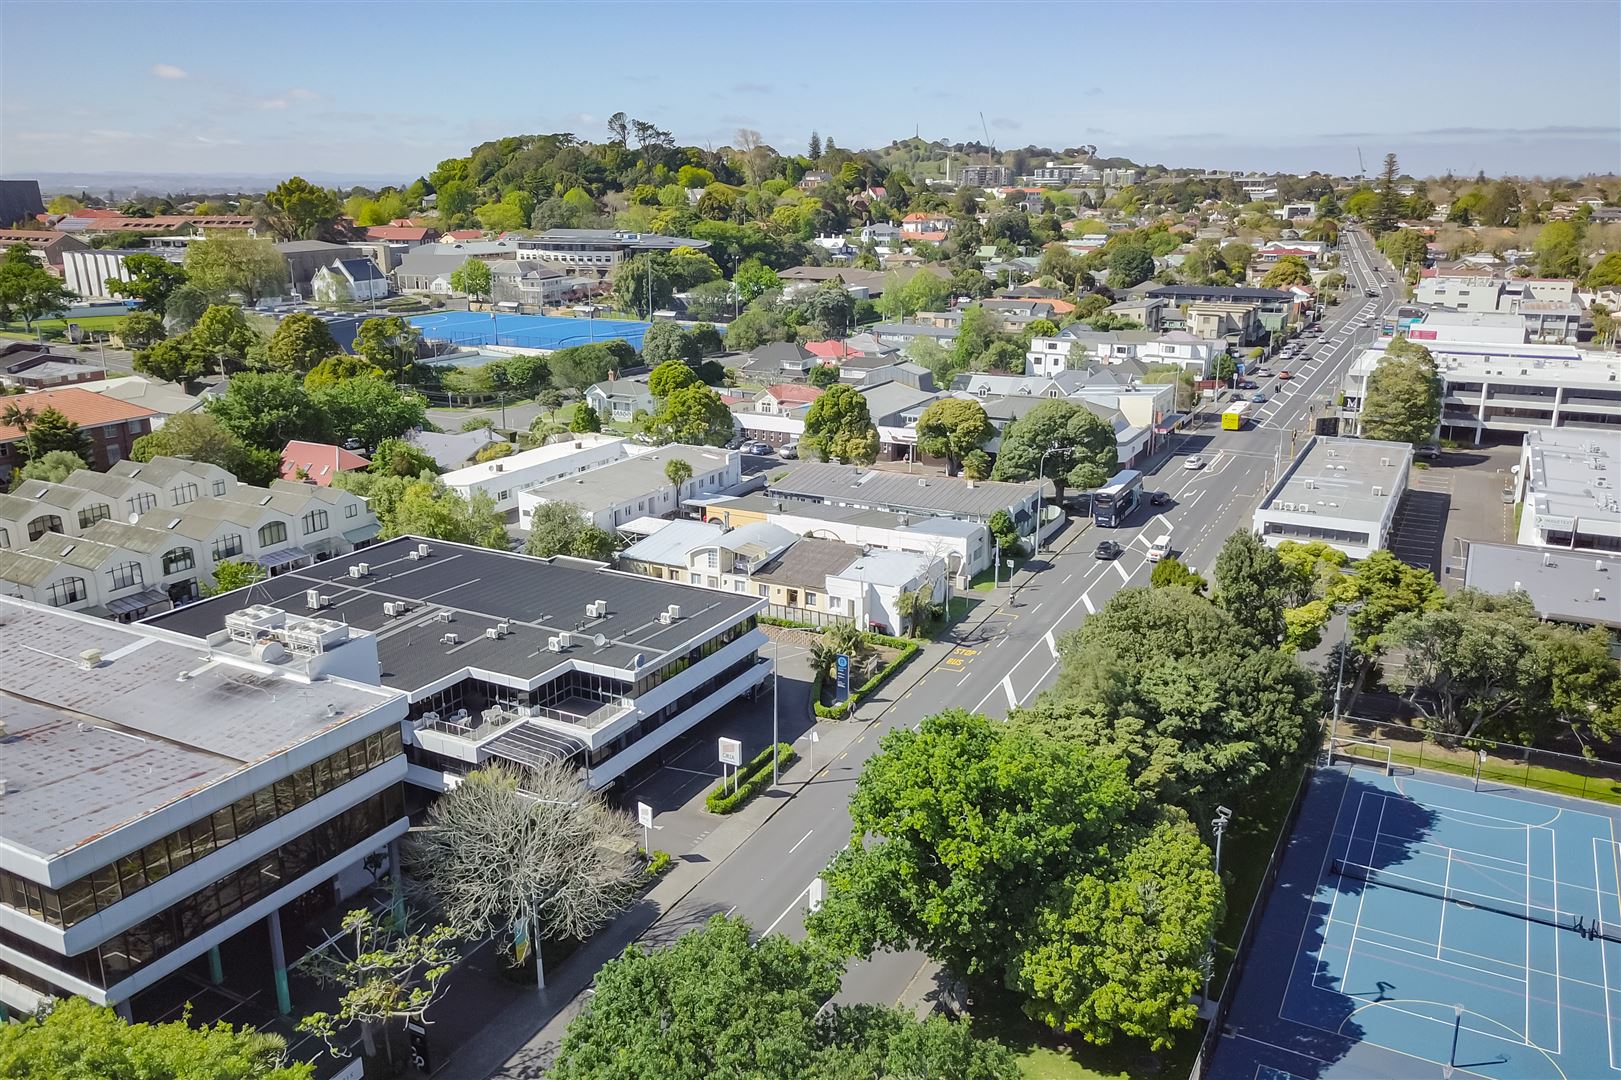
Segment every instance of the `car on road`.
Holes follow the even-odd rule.
[[[1191,455],[1184,460],[1183,466],[1184,470],[1194,471],[1199,470],[1204,468],[1206,464],[1205,460],[1199,455]]]
[[[1255,390],[1259,388],[1257,383],[1247,379],[1237,382],[1237,389],[1244,390]]]
[[[1258,404],[1267,402],[1270,399],[1262,392],[1258,391],[1249,399],[1253,402]]]
[[[1282,369],[1277,373],[1277,378],[1282,381],[1286,381],[1292,378],[1291,372],[1287,369]]]
[[[1152,506],[1159,506],[1164,505],[1169,501],[1169,496],[1167,492],[1162,490],[1158,490],[1153,492],[1150,498],[1150,502]]]
[[[1094,558],[1100,560],[1110,560],[1117,559],[1123,552],[1122,546],[1116,542],[1107,540],[1098,544],[1094,551]]]
[[[772,454],[772,448],[768,443],[761,441],[752,441],[744,444],[742,448],[744,453],[757,456],[765,456]]]
[[[1380,294],[1378,290],[1370,288],[1364,290],[1364,296],[1372,298],[1377,298]]]

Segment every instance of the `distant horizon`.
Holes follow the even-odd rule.
[[[768,5],[740,20],[735,3],[605,1],[589,6],[405,3],[397,11],[414,25],[454,24],[432,42],[437,87],[466,85],[467,93],[418,90],[421,79],[388,76],[307,48],[311,40],[368,42],[378,34],[374,4],[280,5],[275,18],[254,20],[255,47],[244,49],[227,0],[215,4],[12,0],[0,7],[0,31],[13,41],[42,39],[70,13],[75,26],[117,25],[117,46],[63,79],[53,50],[13,50],[0,74],[0,173],[390,177],[402,185],[486,141],[519,133],[566,132],[601,142],[607,115],[621,110],[667,129],[681,145],[722,146],[747,127],[782,154],[803,153],[813,130],[847,148],[880,148],[912,129],[925,138],[1005,147],[1097,145],[1101,155],[1172,167],[1356,175],[1358,149],[1368,174],[1392,151],[1411,175],[1577,176],[1621,169],[1621,59],[1613,50],[1492,97],[1487,127],[1469,73],[1522,70],[1526,26],[1561,26],[1596,42],[1621,40],[1621,4],[1583,0],[1478,4],[1461,20],[1453,4],[1421,3],[1401,7],[1398,41],[1383,4],[1327,3],[1290,7],[1242,1],[1121,6],[1055,2],[1029,9],[1035,20],[945,20],[964,32],[940,34],[941,11],[895,0],[791,2]],[[602,75],[603,48],[564,48],[569,42],[606,44],[620,24],[633,25],[650,63]],[[1239,44],[1245,32],[1267,45],[1241,68],[1214,51],[1206,64],[1183,48],[1155,49],[1156,42]],[[856,29],[872,49],[829,58],[816,27]],[[991,86],[998,62],[1052,77],[1050,86],[1012,90]],[[485,35],[498,23],[500,47],[485,54],[453,36],[459,21]],[[1457,63],[1431,64],[1400,41],[1440,42]],[[544,84],[524,61],[526,42],[545,54]],[[1116,39],[1121,48],[1084,47]]]

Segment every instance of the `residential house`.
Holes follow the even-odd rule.
[[[623,378],[613,377],[606,381],[597,383],[588,388],[584,396],[585,404],[596,411],[603,419],[618,422],[631,422],[638,412],[651,414],[659,409],[657,399],[652,395],[645,377],[633,377]]]
[[[151,432],[157,415],[153,411],[107,395],[94,393],[76,385],[5,398],[4,406],[16,406],[36,416],[51,408],[78,425],[86,441],[86,458],[92,468],[103,471],[127,457],[135,440]],[[0,422],[0,480],[9,479],[14,468],[22,464],[26,433],[25,429]]]
[[[1139,297],[1113,304],[1105,309],[1106,313],[1117,318],[1131,319],[1140,324],[1143,329],[1153,332],[1161,331],[1164,314],[1168,305],[1164,298],[1152,297]]]
[[[368,468],[370,461],[358,454],[337,445],[297,440],[291,440],[284,448],[281,455],[280,476],[287,480],[329,487],[339,473]]]
[[[65,255],[69,252],[82,252],[91,250],[86,243],[62,231],[0,228],[0,250],[5,250],[19,244],[24,245],[44,266],[61,274]]]
[[[801,410],[822,395],[823,389],[807,384],[776,384],[762,391],[753,399],[754,412],[770,415],[786,415]]]
[[[590,469],[582,473],[517,493],[520,528],[527,530],[536,507],[544,503],[567,503],[576,507],[584,520],[610,531],[639,518],[679,516],[682,504],[697,496],[727,493],[741,483],[741,454],[734,450],[678,444],[671,444]],[[687,463],[693,476],[675,491],[664,471],[670,461],[678,459]]]
[[[807,376],[811,368],[820,362],[818,357],[809,350],[793,342],[771,342],[757,347],[751,351],[746,369],[750,375],[763,380],[777,381],[783,378],[802,379]]]
[[[440,237],[438,231],[430,226],[418,226],[406,224],[391,224],[380,226],[372,226],[361,230],[365,240],[383,243],[401,252],[434,242]],[[478,237],[478,232],[473,230],[473,239]]]
[[[579,433],[545,445],[488,461],[475,463],[443,474],[439,479],[450,490],[467,499],[479,493],[487,494],[498,511],[505,513],[518,509],[518,496],[525,492],[623,460],[630,455],[630,444],[622,437],[598,433]]]
[[[478,452],[488,446],[505,441],[485,427],[469,432],[444,432],[412,431],[404,437],[408,443],[433,459],[441,471],[456,469],[472,461]]]
[[[570,274],[606,278],[624,260],[643,253],[669,252],[682,246],[702,251],[711,247],[709,240],[607,229],[552,228],[534,237],[519,237],[514,241],[519,262],[536,261],[548,264]]]
[[[786,474],[768,481],[767,490],[773,497],[813,504],[827,504],[886,510],[893,513],[950,518],[985,523],[998,511],[1007,510],[1021,534],[1027,535],[1033,530],[1037,496],[1036,485],[990,482],[872,470],[860,466],[803,462]]]
[[[1246,302],[1218,302],[1204,301],[1187,304],[1184,310],[1184,320],[1187,331],[1196,337],[1210,341],[1223,340],[1240,347],[1248,347],[1262,340],[1264,332],[1259,316],[1259,305]]]
[[[389,294],[388,277],[372,259],[364,257],[336,259],[329,265],[313,272],[311,285],[316,302],[325,304],[362,303],[384,298]]]
[[[352,258],[356,255],[354,250],[346,245],[315,240],[301,240],[274,244],[276,249],[282,256],[287,266],[287,283],[290,293],[306,298],[314,297],[314,278],[319,271],[330,268],[334,261]]]
[[[38,346],[24,342],[18,342],[0,351],[0,384],[27,391],[101,381],[106,373],[100,368],[80,363],[78,356],[52,352],[48,346]]]

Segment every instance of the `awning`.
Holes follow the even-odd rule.
[[[170,595],[162,588],[149,588],[135,594],[110,601],[105,605],[109,615],[114,617],[140,611],[161,604],[167,605],[171,603]]]
[[[351,543],[360,543],[374,539],[382,531],[379,523],[374,522],[343,533],[344,538]]]
[[[273,571],[295,563],[314,558],[310,553],[302,547],[291,546],[286,548],[264,554],[256,560],[259,565],[267,570]]]

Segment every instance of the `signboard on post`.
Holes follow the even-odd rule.
[[[741,744],[740,740],[721,737],[719,741],[719,759],[722,764],[734,766],[741,766]]]
[[[846,654],[839,654],[835,659],[836,682],[836,701],[844,701],[849,697],[850,689],[850,657]]]
[[[653,811],[650,805],[643,802],[637,802],[637,817],[639,824],[646,828],[652,827],[653,822]]]

